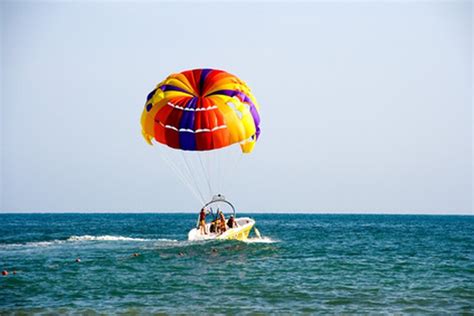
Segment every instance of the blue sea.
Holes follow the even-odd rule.
[[[8,275],[0,277],[0,314],[150,314],[327,314],[474,314],[474,216],[356,215],[250,214],[264,238],[252,238],[247,242],[231,241],[187,242],[187,231],[196,224],[196,214],[0,214],[0,269],[9,271]]]

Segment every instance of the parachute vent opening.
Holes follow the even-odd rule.
[[[247,102],[242,102],[242,103],[244,106],[246,110],[246,112],[249,112],[250,110],[250,104],[246,103]]]
[[[256,138],[256,134],[253,134],[253,135],[246,139],[240,142],[241,145],[247,144],[248,143],[255,142]]]
[[[233,102],[229,101],[228,103],[227,101],[227,104],[234,112],[238,117],[241,120],[243,118],[243,114],[237,107]]]

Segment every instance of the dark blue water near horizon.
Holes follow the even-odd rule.
[[[257,226],[265,238],[261,240],[253,238],[248,242],[231,241],[187,242],[187,231],[196,224],[196,214],[0,214],[0,270],[9,270],[9,275],[0,277],[0,314],[145,314],[154,313],[177,314],[245,314],[263,313],[290,314],[300,313],[361,314],[373,313],[406,314],[474,314],[474,216],[280,214],[247,214],[257,221]]]

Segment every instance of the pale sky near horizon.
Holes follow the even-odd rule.
[[[201,206],[141,136],[139,120],[147,94],[170,73],[201,67],[224,69],[246,81],[261,105],[262,133],[253,153],[245,157],[234,174],[232,192],[225,192],[240,211],[271,212],[473,213],[472,1],[333,2],[269,3],[115,2],[111,1],[65,2],[2,1],[1,6],[1,212],[196,211]]]

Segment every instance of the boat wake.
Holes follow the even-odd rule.
[[[79,236],[73,235],[65,239],[58,239],[46,241],[36,241],[20,243],[0,243],[0,249],[13,248],[33,248],[57,246],[67,244],[80,244],[90,242],[136,242],[148,244],[151,248],[162,247],[174,247],[179,246],[183,247],[194,245],[201,245],[211,241],[211,244],[213,240],[201,241],[195,241],[181,240],[162,238],[140,238],[124,236],[104,235],[95,236],[91,235],[85,235]],[[247,243],[275,243],[280,241],[267,237],[260,238],[256,237],[254,238],[250,238],[240,241]]]
[[[254,238],[250,238],[243,240],[242,241],[246,243],[275,243],[279,242],[279,240],[275,240],[268,237],[264,237],[260,238],[256,237]]]
[[[118,236],[106,235],[100,236],[84,235],[82,236],[72,236],[67,239],[67,241],[75,241],[73,242],[80,241],[156,241],[152,239],[136,238],[122,236]]]
[[[112,242],[116,241],[127,242],[156,242],[173,243],[178,242],[178,240],[172,239],[160,238],[156,239],[136,238],[124,236],[103,235],[97,236],[87,235],[77,236],[73,235],[66,239],[58,239],[47,241],[39,241],[19,243],[0,243],[0,248],[6,248],[29,247],[46,247],[64,244],[67,243],[78,243],[95,241],[104,242]]]

